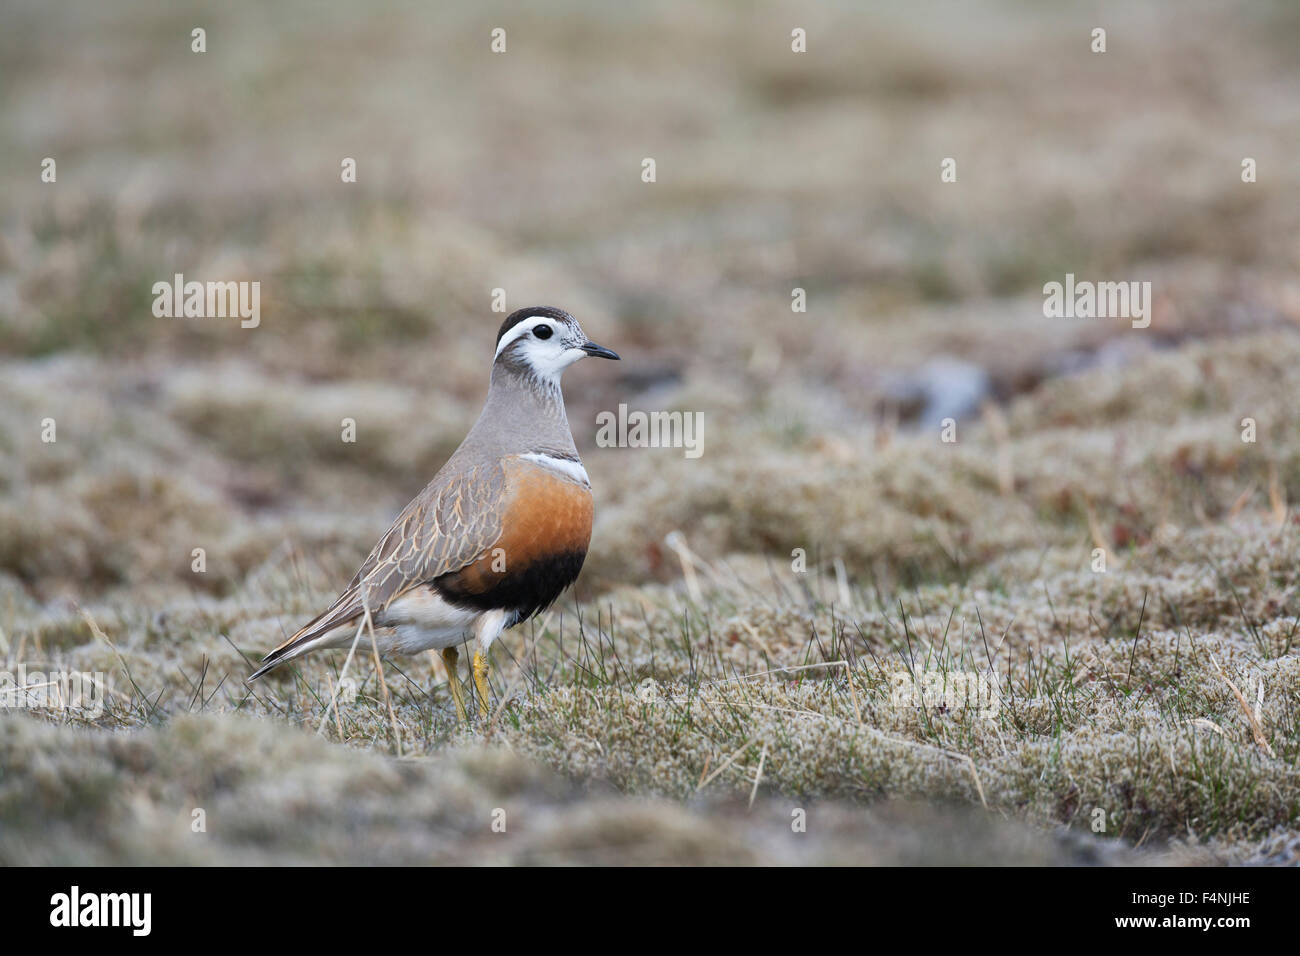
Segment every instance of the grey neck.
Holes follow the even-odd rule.
[[[495,456],[532,453],[576,458],[577,454],[558,382],[542,380],[509,364],[497,362],[493,367],[489,391],[483,410],[462,446]]]

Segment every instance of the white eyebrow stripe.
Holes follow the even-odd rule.
[[[557,458],[549,455],[538,453],[526,453],[518,456],[519,458],[530,461],[557,472],[589,488],[590,484],[588,475],[580,461]]]
[[[499,356],[506,347],[529,331],[526,327],[533,323],[546,323],[554,330],[555,326],[553,321],[544,316],[534,316],[524,317],[503,336],[497,346],[494,358]]]

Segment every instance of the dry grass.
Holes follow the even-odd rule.
[[[0,39],[0,183],[0,669],[101,671],[112,691],[103,714],[37,710],[0,719],[0,860],[7,862],[1294,862],[1300,816],[1300,576],[1291,503],[1300,498],[1298,246],[1294,47],[1300,21],[1284,3],[1102,5],[1112,52],[1087,54],[1088,19],[988,0],[922,23],[898,8],[764,6],[748,12],[580,4],[564,19],[501,6],[172,10],[10,4]],[[326,717],[344,654],[321,655],[247,690],[250,661],[330,600],[394,512],[431,476],[477,414],[495,320],[487,305],[495,286],[516,306],[543,300],[570,308],[626,361],[568,374],[569,413],[598,497],[593,549],[575,595],[497,645],[492,724],[459,730],[445,685],[424,658],[383,660],[383,682],[364,646],[350,667],[355,695]],[[1153,280],[1158,295],[1153,325],[1042,318],[1041,285],[1070,271],[1082,277]],[[262,281],[263,325],[153,318],[149,287],[174,274]],[[593,448],[595,412],[618,405],[703,412],[705,453]],[[917,396],[938,362],[955,360],[986,375],[988,407],[961,412],[956,444],[943,443]],[[900,701],[900,687],[974,678],[995,689],[996,713],[945,700]],[[791,25],[809,29],[810,54],[785,53]],[[959,184],[938,185],[938,159],[958,156]],[[205,21],[210,52],[189,54],[188,29]],[[677,531],[693,558],[694,589],[668,536]],[[505,25],[511,52],[492,58],[486,36]],[[342,156],[359,158],[357,185],[337,181]],[[1259,158],[1260,182],[1240,183],[1241,156]],[[59,161],[57,186],[36,179],[45,155]],[[794,285],[809,290],[808,314],[788,311]],[[658,159],[659,182],[638,181],[644,155]],[[809,810],[808,834],[791,834],[793,808]],[[512,820],[505,838],[489,829],[496,806]],[[357,444],[338,440],[343,417],[358,421]],[[193,808],[208,810],[207,834],[190,832]],[[58,442],[41,442],[42,419],[56,419]]]

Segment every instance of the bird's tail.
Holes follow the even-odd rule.
[[[340,639],[333,632],[340,626],[354,621],[364,613],[355,590],[350,589],[329,608],[302,628],[286,641],[274,649],[263,658],[259,667],[245,681],[251,683],[279,665],[303,655],[317,648],[331,646]]]

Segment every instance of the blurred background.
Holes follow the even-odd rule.
[[[1295,273],[1300,232],[1300,99],[1295,57],[1300,15],[1291,3],[1124,3],[1088,5],[995,3],[784,5],[570,4],[542,15],[506,5],[314,4],[248,7],[7,3],[3,44],[3,244],[0,255],[6,431],[0,569],[40,596],[192,581],[188,543],[202,539],[214,557],[205,586],[228,590],[292,531],[304,550],[366,541],[434,472],[478,413],[499,315],[490,312],[492,289],[505,289],[507,308],[557,303],[627,357],[621,366],[576,369],[567,382],[576,437],[597,479],[602,515],[628,503],[638,520],[619,527],[618,561],[592,561],[591,576],[640,582],[667,527],[715,503],[702,500],[659,523],[643,506],[647,483],[678,499],[714,461],[786,455],[811,474],[827,459],[864,454],[895,420],[906,426],[946,368],[1002,403],[1054,376],[1203,338],[1294,328],[1300,305]],[[617,406],[704,410],[706,456],[593,449],[595,412]],[[1081,278],[1153,281],[1156,298],[1152,328],[1136,332],[1120,320],[1044,319],[1042,285],[1072,272]],[[262,323],[154,318],[152,285],[180,272],[190,279],[261,281]],[[725,517],[717,546],[776,545],[790,526],[755,514]],[[39,448],[38,413],[60,423],[57,447]],[[343,416],[358,420],[358,444],[338,440]],[[1108,52],[1089,52],[1093,25],[1108,29]],[[791,53],[791,28],[808,30],[808,53]],[[1240,160],[1256,158],[1259,182],[1242,184]],[[507,29],[507,53],[490,52],[490,30]],[[207,29],[207,53],[191,53],[190,30]],[[958,182],[939,182],[944,157],[957,159]],[[808,312],[791,313],[792,288],[807,290]],[[45,156],[57,160],[57,184],[40,181]],[[641,182],[642,158],[656,159],[657,183]],[[357,160],[357,183],[340,181],[344,157]]]
[[[1300,431],[1292,417],[1300,315],[1300,6],[1281,0],[1211,2],[559,3],[541,10],[503,3],[4,3],[0,45],[0,647],[7,659],[117,668],[76,608],[88,608],[129,661],[143,697],[175,682],[158,711],[183,708],[200,670],[233,675],[216,708],[256,657],[336,592],[395,513],[434,473],[479,412],[498,323],[492,290],[505,289],[505,306],[559,305],[624,361],[580,364],[565,377],[571,424],[597,493],[593,549],[570,607],[635,619],[681,586],[683,564],[663,538],[680,529],[699,560],[785,569],[801,547],[815,572],[841,565],[868,647],[877,647],[868,608],[895,605],[894,591],[1006,599],[1010,644],[1060,638],[1059,621],[1102,617],[1130,640],[1148,580],[1046,607],[1041,578],[1083,568],[1093,547],[1167,560],[1145,568],[1184,597],[1144,608],[1146,626],[1177,628],[1178,612],[1207,607],[1206,632],[1242,622],[1200,577],[1205,552],[1240,553],[1234,536],[1178,547],[1179,534],[1258,516],[1258,548],[1276,553],[1279,517],[1300,493]],[[594,447],[596,413],[618,407],[703,412],[704,454]],[[1153,283],[1153,323],[1043,317],[1043,283],[1078,278]],[[261,323],[154,317],[153,283],[185,279],[261,282]],[[803,662],[808,624],[749,613],[734,597],[710,622],[756,661]],[[1254,624],[1285,612],[1293,581],[1281,562],[1242,598]],[[1293,801],[1268,806],[1266,828],[1295,819]],[[673,785],[636,786],[604,764],[619,789],[674,793]],[[938,419],[957,420],[957,446],[940,443]],[[1242,444],[1239,421],[1258,420],[1261,443]],[[356,419],[357,443],[340,441],[341,419]],[[792,29],[806,29],[807,53],[791,52]],[[1106,53],[1091,52],[1093,28],[1106,29]],[[957,182],[939,181],[946,157],[956,159]],[[206,30],[206,53],[191,52],[193,28]],[[1242,183],[1244,157],[1257,161],[1257,182]],[[356,183],[341,182],[343,159],[356,159]],[[806,290],[807,312],[791,312],[794,288]],[[41,181],[44,158],[57,161],[57,182]],[[43,419],[57,422],[57,442],[41,441]],[[642,182],[642,159],[655,159],[656,182]],[[496,27],[506,30],[506,53],[491,52]]]

